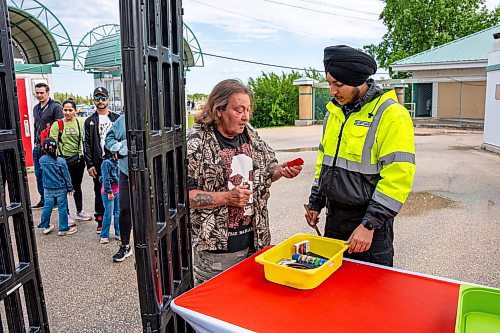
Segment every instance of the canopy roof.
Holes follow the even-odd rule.
[[[75,70],[78,64],[82,65],[84,71],[102,73],[102,72],[120,75],[122,59],[121,56],[121,42],[119,26],[108,25],[100,26],[91,31],[83,38],[77,51],[78,58],[75,62]],[[193,67],[204,67],[203,54],[195,36],[186,24],[184,24],[183,37],[184,64],[186,68]],[[103,34],[100,35],[92,33],[96,30]],[[86,47],[89,51],[84,51]],[[109,27],[117,29],[113,30]],[[82,51],[79,51],[81,47]]]
[[[14,47],[14,58],[23,58],[26,63],[35,64],[45,64],[54,63],[62,59],[61,57],[57,41],[42,22],[30,14],[18,8],[9,7],[9,12],[12,36]]]

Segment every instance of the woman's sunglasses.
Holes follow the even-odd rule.
[[[95,102],[98,102],[100,100],[104,102],[105,101],[109,98],[105,96],[95,96],[94,99]]]

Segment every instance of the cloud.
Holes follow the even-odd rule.
[[[366,39],[371,40],[379,38],[383,35],[385,28],[382,23],[378,21],[378,15],[383,8],[383,3],[376,1],[361,0],[356,2],[356,7],[372,13],[373,15],[356,12],[355,7],[351,11],[333,7],[323,6],[302,1],[294,0],[284,0],[276,1],[289,5],[301,7],[306,9],[290,7],[272,2],[267,2],[263,0],[243,1],[218,0],[214,1],[204,0],[185,0],[183,4],[185,8],[185,21],[190,23],[209,24],[223,29],[230,34],[237,32],[241,34],[245,33],[247,38],[262,39],[257,32],[264,27],[273,28],[275,34],[285,33],[298,35],[302,38],[321,39],[327,38],[332,39],[345,40],[350,43],[354,40]],[[352,2],[342,1],[337,4],[347,8],[352,7]],[[314,12],[305,9],[318,10],[319,12]],[[328,12],[336,15],[319,13]],[[352,18],[357,17],[361,19]]]
[[[198,40],[204,52],[247,60],[294,67],[312,67],[322,70],[322,54],[324,46],[338,44],[346,44],[356,47],[379,42],[387,28],[377,19],[384,6],[384,2],[379,0],[297,0],[257,0],[245,1],[223,0],[182,0],[184,11],[183,21],[190,26]],[[119,0],[86,0],[80,1],[58,0],[38,0],[57,16],[68,32],[72,41],[76,46],[87,32],[103,24],[119,24]],[[188,87],[190,91],[209,92],[216,82],[229,76],[238,77],[245,81],[250,76],[258,76],[262,71],[280,73],[289,70],[259,65],[246,64],[238,62],[205,56],[205,67],[192,69],[188,74]],[[79,72],[58,75],[56,70],[54,76],[62,91],[88,91],[92,89],[92,79],[90,75]],[[486,6],[491,10],[498,4],[498,0],[486,0]],[[27,5],[36,3],[32,0],[24,0]],[[14,1],[20,4],[21,0],[9,0],[9,6]],[[65,62],[63,66],[73,66]]]

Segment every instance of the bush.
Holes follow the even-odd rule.
[[[249,79],[248,85],[254,94],[254,109],[251,121],[252,125],[256,127],[267,127],[286,126],[293,125],[298,116],[299,96],[298,91],[298,87],[293,85],[293,81],[301,77],[297,71],[290,74],[284,74],[278,75],[274,73],[262,73],[261,77]]]
[[[298,119],[299,109],[299,97],[298,86],[293,86],[293,81],[304,76],[310,77],[320,81],[324,81],[324,77],[315,70],[306,70],[304,75],[294,71],[289,74],[262,73],[260,77],[249,79],[248,85],[254,94],[254,110],[251,122],[254,127],[266,127],[289,126],[294,125],[294,121]]]

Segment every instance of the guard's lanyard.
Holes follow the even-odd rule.
[[[44,107],[40,107],[39,109],[40,110],[38,111],[40,119],[43,113],[47,108],[50,101],[50,99]]]

